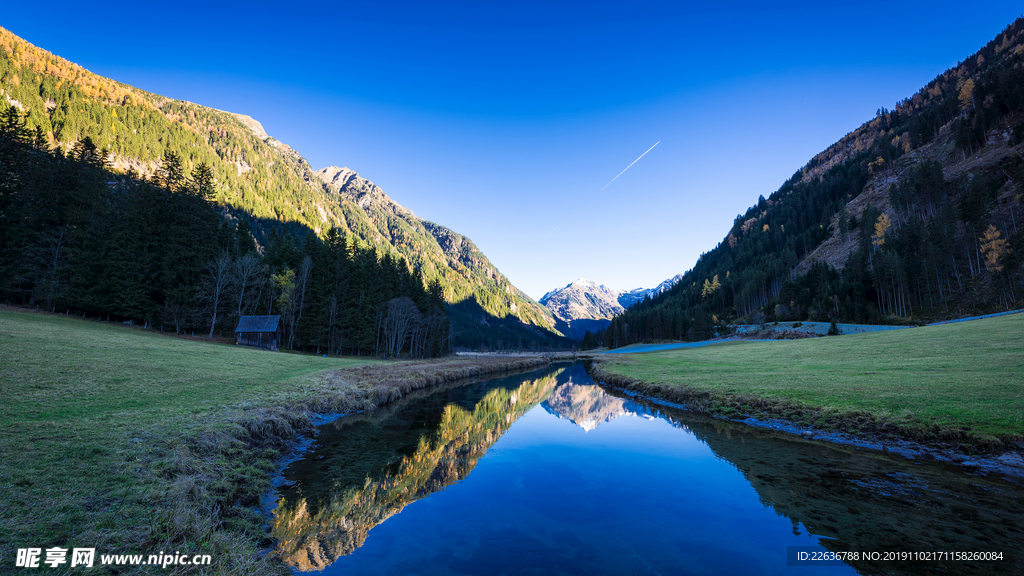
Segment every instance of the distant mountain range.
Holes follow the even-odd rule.
[[[683,274],[678,274],[664,281],[654,288],[640,288],[620,293],[618,297],[618,302],[624,309],[628,309],[635,304],[642,301],[648,297],[652,298],[668,290],[677,284],[682,278]]]
[[[583,277],[565,286],[547,293],[538,301],[549,310],[557,320],[556,328],[570,338],[581,339],[587,331],[594,333],[608,325],[613,318],[635,304],[647,298],[663,293],[672,287],[682,278],[681,274],[666,280],[653,288],[641,288],[625,291],[614,290]]]

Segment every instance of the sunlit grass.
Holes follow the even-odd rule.
[[[311,389],[309,376],[323,370],[369,363],[365,360],[270,352],[239,346],[198,342],[99,322],[0,310],[0,372],[4,394],[11,394],[0,410],[0,423],[12,418],[31,421],[43,421],[97,418],[143,423],[188,414],[204,413],[239,401],[260,401],[268,397],[293,396]]]
[[[933,425],[945,428],[968,428],[975,434],[1009,437],[1024,434],[1024,314],[961,323],[836,337],[765,342],[734,342],[704,347],[637,354],[605,356],[600,369],[649,384],[704,391],[730,398],[745,397],[776,400],[790,406],[804,406],[836,412],[866,412],[881,419],[914,421],[918,425]]]

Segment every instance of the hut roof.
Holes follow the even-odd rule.
[[[270,316],[242,316],[235,330],[236,333],[241,332],[272,333],[277,331],[280,319],[280,315],[272,315]]]

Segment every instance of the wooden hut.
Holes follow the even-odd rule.
[[[235,331],[237,344],[277,351],[281,338],[280,315],[271,316],[242,316]]]

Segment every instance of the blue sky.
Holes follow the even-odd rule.
[[[102,75],[164,95],[253,116],[273,136],[293,147],[316,168],[337,164],[354,169],[418,215],[469,236],[512,282],[535,298],[582,275],[617,289],[652,286],[686,269],[724,237],[736,215],[775,190],[814,155],[873,116],[876,109],[912,95],[929,80],[977,50],[1024,11],[1019,2],[908,2],[833,6],[825,2],[707,4],[590,2],[344,3],[181,2],[108,8],[94,4],[50,2],[45,13],[24,2],[5,7],[0,24],[27,40]],[[658,140],[660,144],[603,191],[604,185]]]

